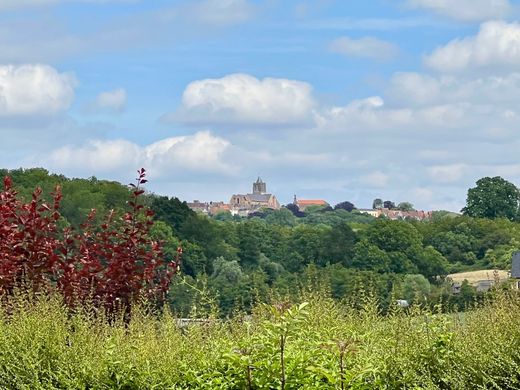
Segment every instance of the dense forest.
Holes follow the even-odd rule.
[[[473,206],[483,204],[473,199],[483,192],[470,190],[463,216],[437,210],[430,221],[396,221],[372,217],[342,208],[314,208],[303,213],[290,207],[256,213],[248,218],[233,217],[228,212],[211,217],[197,214],[177,198],[145,193],[145,202],[154,212],[155,223],[152,229],[153,238],[163,240],[167,260],[174,258],[178,245],[183,248],[181,274],[175,277],[170,290],[170,305],[180,315],[198,316],[209,310],[217,310],[224,316],[232,314],[234,310],[248,310],[257,302],[267,302],[282,297],[295,300],[303,290],[318,289],[328,291],[334,299],[355,301],[361,294],[376,294],[385,307],[392,299],[435,303],[442,299],[449,306],[463,307],[479,297],[473,287],[463,283],[461,294],[452,295],[450,283],[444,280],[447,274],[466,270],[510,267],[511,253],[517,249],[520,241],[520,226],[515,215],[487,214]],[[50,197],[57,184],[62,188],[61,216],[63,226],[79,227],[85,220],[91,209],[96,209],[98,221],[111,209],[121,212],[127,208],[130,191],[126,185],[93,177],[88,179],[72,179],[50,173],[44,169],[0,170],[2,176],[10,175],[20,196],[28,200],[36,187],[41,187],[45,196]],[[499,178],[478,181],[477,186],[510,184]],[[507,204],[500,204],[500,210],[507,210]]]

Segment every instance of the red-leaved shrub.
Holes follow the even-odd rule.
[[[33,194],[31,202],[25,203],[18,199],[10,178],[4,178],[4,189],[0,194],[0,294],[9,294],[16,287],[26,284],[36,291],[44,287],[57,288],[63,295],[67,303],[73,305],[88,298],[111,309],[118,307],[129,307],[138,296],[144,296],[154,300],[163,300],[171,279],[177,270],[181,252],[179,247],[177,258],[167,262],[164,258],[160,243],[152,240],[149,235],[153,212],[139,203],[144,191],[141,187],[146,182],[145,170],[141,168],[138,172],[137,185],[132,184],[131,198],[128,203],[130,209],[120,217],[111,210],[100,227],[93,224],[96,210],[92,210],[86,221],[77,232],[69,228],[59,229],[61,192],[58,186],[53,194],[53,203],[51,207],[41,199],[41,189],[37,188]]]

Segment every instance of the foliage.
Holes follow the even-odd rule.
[[[379,209],[383,207],[383,200],[379,198],[375,198],[372,204],[372,208],[375,209]]]
[[[387,200],[383,202],[383,206],[384,208],[392,210],[396,208],[395,203],[392,201]]]
[[[142,294],[152,298],[162,299],[176,267],[175,261],[165,263],[160,243],[150,239],[150,228],[153,224],[151,217],[153,213],[140,203],[140,198],[144,191],[140,186],[146,182],[144,169],[141,169],[128,204],[131,209],[119,216],[112,210],[99,227],[93,224],[96,210],[92,210],[80,232],[66,226],[62,232],[59,226],[61,218],[60,211],[61,191],[58,186],[53,194],[52,207],[41,199],[42,190],[38,188],[34,191],[31,202],[25,203],[18,199],[9,176],[4,179],[4,190],[0,194],[0,293],[11,293],[25,282],[35,292],[57,287],[69,305],[88,299],[112,308],[118,306],[129,307]]]
[[[520,192],[515,185],[498,176],[493,178],[487,177],[479,179],[476,183],[476,187],[469,189],[467,197],[466,206],[461,210],[465,215],[483,218],[505,218],[510,220],[514,220],[518,218],[519,207],[520,203]]]
[[[334,206],[334,210],[342,209],[350,212],[354,210],[355,208],[354,204],[348,201],[344,201],[339,203]]]
[[[314,278],[338,300],[354,299],[362,288],[370,287],[379,295],[385,311],[393,294],[401,300],[406,274],[423,275],[430,283],[430,292],[427,296],[428,304],[442,298],[447,303],[446,308],[461,307],[480,297],[470,286],[464,298],[452,295],[450,286],[443,282],[445,274],[496,267],[508,270],[512,255],[520,243],[520,224],[501,218],[490,219],[456,215],[437,211],[430,221],[396,221],[375,218],[354,210],[350,212],[344,209],[310,208],[302,214],[293,203],[279,210],[263,210],[256,216],[245,218],[225,213],[209,218],[191,211],[185,203],[176,198],[144,193],[139,196],[141,204],[155,210],[154,225],[150,226],[149,242],[161,242],[163,258],[174,259],[180,245],[183,249],[183,260],[179,268],[189,284],[173,283],[168,297],[171,307],[180,314],[189,315],[192,306],[201,296],[187,285],[195,286],[213,297],[223,317],[239,309],[250,310],[254,302],[268,302],[277,297],[295,298],[295,294],[309,286],[309,280]],[[69,179],[63,176],[50,174],[45,169],[4,171],[11,175],[20,200],[31,203],[34,186],[41,185],[41,202],[50,205],[54,202],[50,194],[57,183],[63,187],[58,220],[42,227],[42,233],[47,227],[56,231],[41,234],[49,239],[62,237],[64,229],[70,227],[76,234],[84,223],[92,239],[99,237],[108,211],[114,209],[112,224],[114,233],[124,231],[124,224],[120,217],[127,211],[130,193],[126,186],[92,177],[88,179]],[[71,232],[72,243],[68,250],[71,255],[78,252],[80,240]],[[221,272],[222,266],[230,266],[239,277],[225,278]],[[96,214],[85,220],[91,208],[97,208]],[[44,214],[51,216],[52,208]]]
[[[399,210],[404,211],[413,211],[415,210],[413,204],[412,204],[409,202],[400,202],[397,206],[396,208]]]
[[[154,214],[154,218],[169,224],[175,232],[179,231],[186,220],[191,217],[194,217],[195,213],[187,206],[186,202],[182,202],[177,198],[169,198],[165,196],[153,196],[150,207]]]
[[[518,388],[520,384],[520,363],[518,352],[520,345],[520,296],[514,291],[497,291],[493,299],[464,313],[443,314],[419,305],[404,309],[393,305],[388,315],[379,314],[378,302],[367,294],[354,306],[336,302],[322,293],[315,291],[299,297],[305,303],[296,305],[281,301],[268,305],[256,305],[250,317],[237,316],[224,322],[208,316],[189,323],[178,321],[170,312],[156,313],[145,306],[135,306],[133,318],[126,325],[121,315],[111,322],[87,305],[72,312],[63,305],[63,299],[55,295],[30,296],[18,293],[0,302],[0,387],[8,389],[161,389],[172,388],[209,389],[383,389],[412,388],[417,389]]]

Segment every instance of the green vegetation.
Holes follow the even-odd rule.
[[[394,221],[358,214],[346,201],[338,208],[315,208],[300,214],[287,209],[260,212],[250,219],[221,215],[211,218],[197,214],[176,198],[159,197],[136,188],[131,192],[119,183],[94,179],[68,179],[40,169],[9,171],[19,195],[29,200],[32,189],[40,185],[54,205],[52,210],[40,202],[38,190],[30,203],[18,202],[6,179],[2,202],[3,232],[14,244],[4,243],[3,274],[15,276],[0,298],[0,388],[13,389],[345,389],[415,389],[520,388],[520,294],[504,285],[481,295],[465,280],[458,294],[452,294],[450,282],[443,279],[448,273],[496,267],[507,268],[520,240],[520,225],[515,218],[497,213],[484,218],[436,212],[430,222]],[[119,271],[102,280],[102,290],[113,298],[123,296],[114,290],[116,273],[122,287],[130,276],[134,282],[122,304],[102,306],[95,282],[79,296],[73,282],[68,290],[60,277],[72,270],[50,267],[73,247],[68,226],[89,228],[77,236],[80,264],[96,264],[96,275],[119,260]],[[166,292],[171,272],[164,287],[154,275],[139,279],[140,266],[157,264],[154,255],[165,254],[165,264],[177,265],[178,246],[182,247],[182,275],[173,276],[166,302],[145,298],[154,284]],[[93,219],[84,225],[86,215],[91,208],[122,215],[120,233]],[[495,186],[478,190],[479,196],[500,204],[505,199],[489,197]],[[60,208],[60,193],[51,194],[56,183],[63,187],[63,202]],[[143,203],[155,210],[155,224],[150,220]],[[67,294],[81,298],[83,304],[70,304]],[[89,273],[88,265],[71,267],[73,271]],[[33,270],[42,268],[44,277],[35,279]],[[471,189],[465,213],[473,207]],[[403,299],[412,304],[406,308],[399,306]],[[19,266],[14,274],[5,264]],[[145,183],[143,169],[137,183]],[[54,260],[46,269],[42,261]],[[127,269],[133,263],[138,272]],[[178,322],[185,315],[191,320]],[[70,241],[70,248],[60,245]]]
[[[315,208],[303,213],[284,208],[278,211],[265,210],[250,218],[239,218],[223,213],[211,218],[196,214],[178,199],[146,194],[143,201],[155,211],[156,222],[151,231],[152,237],[163,242],[167,261],[174,259],[178,245],[183,247],[182,271],[183,280],[178,280],[171,285],[170,306],[182,315],[188,315],[192,307],[201,304],[201,290],[214,297],[223,318],[238,310],[251,311],[255,304],[270,301],[273,296],[292,296],[306,286],[310,278],[318,278],[336,300],[349,299],[363,289],[374,290],[386,309],[393,298],[425,300],[432,306],[442,298],[447,308],[464,306],[482,298],[472,286],[465,286],[462,294],[452,296],[450,285],[444,281],[444,275],[456,272],[491,268],[508,269],[512,252],[518,249],[520,241],[520,224],[505,218],[486,219],[435,211],[431,221],[393,221],[375,218],[355,211],[347,211],[349,201],[336,208]],[[63,198],[61,210],[62,224],[76,227],[82,224],[91,208],[99,209],[98,216],[111,209],[124,210],[129,194],[127,187],[118,183],[95,179],[72,179],[50,174],[42,168],[0,172],[12,176],[16,189],[27,199],[36,186],[43,187],[43,196],[49,196],[56,184],[62,185]],[[414,279],[424,292],[416,297],[411,296],[409,286]],[[487,199],[494,198],[500,205],[501,200],[489,195],[497,192],[492,187],[478,192]],[[471,208],[471,195],[466,208]]]
[[[518,220],[519,216],[520,192],[516,186],[500,177],[486,177],[477,181],[476,186],[468,190],[467,204],[463,211],[466,215],[475,217],[488,218],[506,218],[510,220]]]
[[[362,295],[352,304],[341,304],[323,294],[306,292],[300,297],[309,304],[294,305],[283,303],[256,306],[248,319],[238,314],[233,320],[222,321],[204,312],[204,321],[181,326],[169,312],[154,314],[143,306],[135,307],[131,322],[116,320],[109,323],[102,314],[87,306],[72,313],[63,305],[61,297],[45,295],[37,297],[18,295],[2,301],[0,312],[0,388],[11,389],[237,389],[397,389],[472,389],[483,388],[510,389],[520,387],[520,298],[516,293],[496,291],[492,300],[463,314],[440,314],[417,305],[407,310],[392,306],[387,316],[379,314],[376,301],[368,295]]]

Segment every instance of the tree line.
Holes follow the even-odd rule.
[[[164,258],[174,260],[179,246],[183,248],[181,276],[175,277],[170,289],[169,301],[176,311],[188,315],[195,308],[212,301],[225,315],[236,309],[250,309],[257,301],[268,301],[280,296],[289,297],[306,288],[324,288],[336,299],[353,299],[361,293],[371,291],[387,302],[396,298],[433,301],[443,296],[446,301],[461,305],[474,299],[477,293],[468,285],[463,286],[463,294],[453,297],[444,276],[452,272],[496,267],[507,268],[513,251],[517,249],[520,241],[520,226],[518,222],[518,189],[501,178],[485,178],[478,181],[476,188],[468,190],[468,200],[462,215],[436,211],[430,221],[396,221],[373,217],[356,212],[351,202],[342,202],[339,207],[311,209],[299,214],[287,207],[277,210],[264,210],[247,219],[221,213],[213,218],[193,212],[185,203],[174,197],[166,197],[148,193],[143,194],[143,202],[153,210],[155,222],[150,231],[152,238],[163,241]],[[129,188],[119,183],[93,178],[85,179],[71,179],[37,168],[0,171],[1,175],[9,175],[20,195],[29,198],[35,187],[41,187],[43,195],[50,194],[57,183],[61,185],[63,195],[60,208],[64,226],[81,226],[91,209],[98,209],[98,216],[111,209],[122,211],[128,208]],[[403,208],[412,206],[404,203]]]

